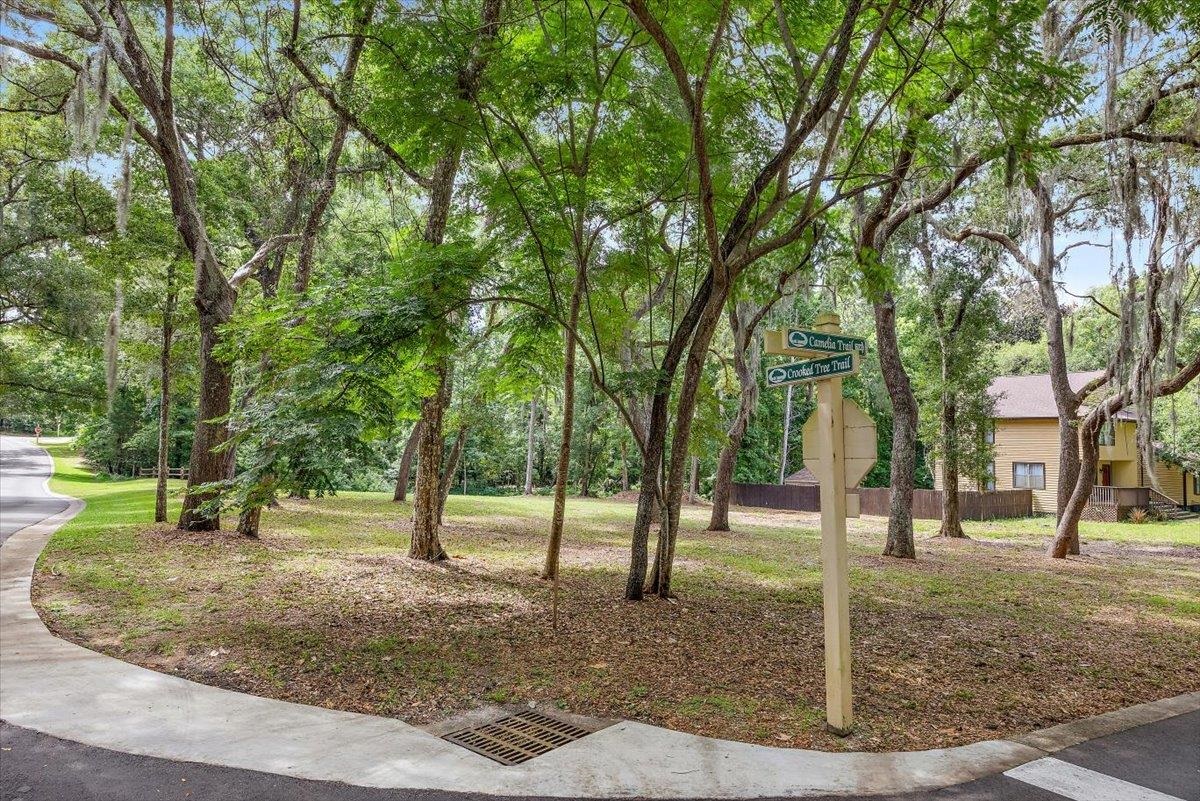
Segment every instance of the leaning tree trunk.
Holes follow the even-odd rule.
[[[417,455],[418,463],[417,479],[414,494],[413,525],[409,557],[429,561],[440,561],[447,558],[439,539],[440,524],[439,519],[441,488],[441,471],[444,448],[442,434],[444,412],[449,403],[451,370],[448,358],[441,358],[434,369],[438,382],[438,387],[434,394],[422,401],[421,429]]]
[[[1063,528],[1068,542],[1068,554],[1078,555],[1080,551],[1078,520],[1068,518],[1065,528],[1062,526],[1064,512],[1070,502],[1072,491],[1081,475],[1080,446],[1080,437],[1076,419],[1068,419],[1060,414],[1059,423],[1059,480],[1056,497],[1056,528]]]
[[[662,472],[668,426],[670,393],[675,372],[688,344],[692,340],[702,318],[710,307],[708,302],[714,293],[714,270],[710,270],[694,295],[688,308],[671,338],[659,368],[646,429],[645,450],[641,474],[641,487],[632,535],[630,567],[625,594],[626,600],[640,600],[644,597],[648,558],[649,531],[652,520],[663,497],[656,477]],[[658,584],[657,575],[653,583]],[[662,536],[660,523],[660,544]]]
[[[942,400],[941,438],[943,445],[942,478],[942,522],[939,536],[961,538],[966,537],[961,524],[960,497],[958,483],[959,477],[957,446],[957,405],[954,396],[949,393],[943,393]]]
[[[1030,190],[1034,198],[1038,225],[1038,258],[1034,271],[1046,329],[1052,391],[1055,399],[1059,423],[1059,475],[1057,495],[1056,518],[1060,522],[1080,473],[1078,421],[1078,410],[1082,400],[1070,386],[1063,327],[1062,314],[1054,281],[1057,256],[1055,249],[1055,228],[1058,218],[1054,208],[1051,189],[1039,177],[1030,182]],[[1069,551],[1073,554],[1079,554],[1078,530],[1077,521],[1073,524],[1069,522],[1063,530],[1070,542]]]
[[[658,501],[658,486],[657,477],[660,471],[665,447],[665,435],[668,421],[669,385],[657,389],[652,401],[646,440],[646,452],[642,465],[638,503],[633,530],[630,567],[625,594],[626,600],[641,600],[645,593],[644,585],[649,561],[649,539],[650,527]]]
[[[564,384],[562,431],[556,469],[554,502],[547,553],[542,573],[542,579],[555,579],[558,575],[565,510],[566,493],[570,461],[570,453],[574,419],[574,393],[576,358],[576,345],[575,336],[585,284],[587,264],[582,261],[577,267],[567,323],[568,327],[564,337]]]
[[[915,481],[918,411],[915,398],[901,358],[895,323],[895,300],[888,291],[874,306],[875,327],[881,369],[893,408],[893,435],[890,478],[891,494],[887,540],[883,555],[901,558],[916,558],[912,516],[912,503]]]
[[[437,519],[439,526],[442,522],[446,500],[454,483],[458,465],[462,457],[468,427],[460,425],[440,481],[440,495]]]
[[[731,501],[733,477],[737,456],[744,433],[736,435],[730,432],[729,439],[721,451],[713,487],[712,502],[713,504],[708,531],[729,531],[729,508]]]
[[[157,461],[158,471],[155,506],[155,522],[165,522],[167,518],[167,478],[169,470],[170,389],[171,358],[170,353],[173,336],[173,316],[177,294],[172,286],[174,274],[174,261],[168,262],[167,275],[168,292],[164,304],[162,323],[162,340],[160,358],[160,400]]]
[[[731,326],[736,326],[734,364],[740,387],[738,410],[727,432],[728,440],[721,451],[712,492],[712,510],[708,531],[728,531],[733,478],[739,451],[749,424],[750,418],[758,404],[759,392],[757,373],[761,361],[759,348],[750,340],[756,335],[753,330],[744,330],[747,326],[738,317],[739,311],[735,307],[730,313]]]
[[[677,403],[675,427],[672,432],[671,455],[665,489],[664,505],[666,514],[660,527],[655,564],[648,589],[664,599],[670,598],[673,563],[677,539],[683,491],[684,474],[688,455],[688,449],[701,378],[709,347],[725,304],[727,287],[722,284],[714,287],[697,322],[687,357]]]
[[[786,397],[784,409],[784,424],[782,438],[779,474],[779,484],[782,485],[786,482],[790,452],[790,445],[791,425],[793,414],[793,395],[794,385],[788,385],[786,392]]]
[[[412,463],[419,443],[422,424],[419,419],[415,424],[408,438],[401,458],[393,497],[393,501],[403,503],[406,499]]]
[[[1081,480],[1083,476],[1095,475],[1098,464],[1098,433],[1105,419],[1094,412],[1086,417],[1079,434],[1079,462],[1076,467],[1076,479],[1068,487],[1067,502],[1059,507],[1059,518],[1055,538],[1049,550],[1049,555],[1054,558],[1064,558],[1069,554],[1079,554],[1078,525],[1091,494],[1091,480]]]

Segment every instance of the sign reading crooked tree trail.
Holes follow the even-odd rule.
[[[820,353],[849,353],[854,352],[865,355],[867,348],[866,340],[862,338],[833,333],[802,329],[787,329],[786,334],[787,347],[791,349],[810,351]]]
[[[767,387],[773,387],[826,379],[856,372],[853,352],[840,355],[772,367],[768,368],[766,374]]]

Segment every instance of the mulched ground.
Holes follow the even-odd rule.
[[[572,500],[570,508],[599,512],[568,527],[558,630],[550,626],[550,588],[537,578],[546,520],[489,511],[484,500],[453,499],[443,541],[455,558],[439,566],[414,562],[404,557],[407,515],[376,500],[338,499],[287,503],[264,517],[264,537],[258,542],[151,527],[137,534],[135,552],[113,554],[101,547],[47,553],[35,582],[35,599],[52,630],[69,639],[144,666],[222,687],[333,708],[399,717],[414,724],[430,723],[481,705],[551,704],[580,715],[638,720],[694,733],[782,746],[844,750],[912,750],[1010,736],[1055,723],[1200,688],[1200,548],[1157,549],[1104,543],[1067,562],[1047,560],[1038,543],[922,540],[915,563],[878,557],[884,520],[851,520],[853,654],[858,725],[851,738],[836,738],[822,729],[824,697],[817,516],[797,513],[738,512],[731,534],[701,532],[707,511],[691,509],[677,567],[677,600],[622,601],[629,504]]]

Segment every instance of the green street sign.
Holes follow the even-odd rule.
[[[855,358],[853,352],[839,355],[767,368],[766,381],[768,387],[773,387],[819,380],[856,373]]]
[[[865,354],[867,350],[866,340],[862,338],[833,333],[802,329],[786,329],[786,346],[790,349],[811,351],[817,353],[854,353]]]

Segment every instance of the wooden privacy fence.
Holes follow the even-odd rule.
[[[190,471],[188,467],[180,467],[176,468],[168,467],[167,478],[174,479],[188,480],[190,475]],[[138,470],[139,477],[149,477],[158,478],[158,467],[143,467]]]
[[[733,483],[731,500],[734,505],[804,511],[820,511],[820,488],[816,485],[740,484]]]
[[[1004,518],[1027,517],[1032,516],[1032,493],[1029,489],[987,491],[959,491],[959,502],[961,518],[967,520],[986,520]],[[913,497],[912,516],[917,519],[940,519],[942,510],[942,490],[915,489]],[[889,516],[890,488],[863,488],[859,490],[861,514]]]
[[[814,485],[771,485],[734,483],[732,501],[734,505],[815,512],[820,511],[819,487]],[[967,520],[986,520],[1004,518],[1027,517],[1032,515],[1032,491],[1025,489],[984,492],[976,491],[959,491],[961,517]],[[861,513],[869,515],[889,516],[890,488],[861,488],[856,491],[859,496]],[[913,498],[913,517],[917,519],[941,519],[942,491],[916,489]]]

